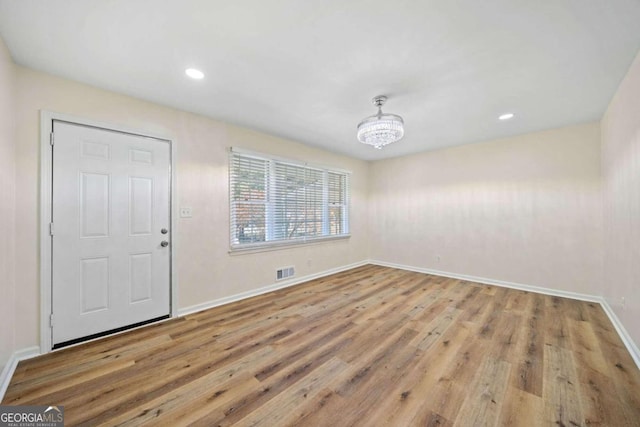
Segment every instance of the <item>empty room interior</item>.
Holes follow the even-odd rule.
[[[66,425],[339,426],[640,426],[640,3],[636,0],[478,1],[386,1],[0,0],[0,412],[19,414],[31,406],[57,412]]]

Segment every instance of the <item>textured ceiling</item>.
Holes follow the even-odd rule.
[[[0,0],[0,33],[18,64],[147,100],[201,114],[369,161],[599,119],[640,47],[640,0],[534,0],[452,1],[406,0],[382,1],[340,0],[222,0]],[[407,127],[404,140],[379,151],[356,142],[356,123],[375,112],[370,99],[380,93],[390,97],[383,111],[403,115]],[[192,81],[183,75],[186,67],[200,68],[207,76],[201,81]],[[513,120],[500,122],[497,118],[503,111],[516,113]]]

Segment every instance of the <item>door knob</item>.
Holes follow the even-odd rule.
[[[167,241],[162,241],[161,244],[162,247],[167,247],[169,244],[169,242]]]
[[[169,231],[165,228],[162,228],[161,230],[161,234],[167,234],[168,232]]]

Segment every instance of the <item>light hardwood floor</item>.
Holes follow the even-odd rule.
[[[376,266],[365,266],[297,286],[20,362],[2,404],[64,405],[67,425],[151,425],[378,426],[493,426],[585,426],[589,425],[640,426],[640,373],[600,305]]]

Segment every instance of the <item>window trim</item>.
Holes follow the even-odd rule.
[[[351,171],[326,165],[295,160],[236,147],[230,147],[228,151],[228,186],[229,208],[229,253],[250,253],[282,249],[303,245],[316,244],[329,241],[350,239],[350,231],[351,193],[350,189]],[[232,171],[234,154],[243,155],[267,161],[272,172],[276,162],[288,164],[295,166],[323,170],[323,176],[328,177],[328,172],[332,172],[347,175],[346,189],[347,195],[347,202],[343,205],[346,211],[346,215],[343,219],[343,227],[347,228],[347,233],[336,235],[328,235],[305,237],[294,239],[268,240],[260,242],[233,244],[234,237],[231,225],[234,220],[232,216],[234,202],[232,196]],[[267,236],[272,234],[268,222],[273,222],[274,214],[268,214],[265,223]],[[267,211],[273,210],[273,203],[267,200],[266,207]],[[272,173],[269,179],[269,186],[274,185],[275,177]],[[323,211],[328,211],[330,207],[328,202],[325,207],[323,203]],[[325,225],[323,220],[323,232]]]

